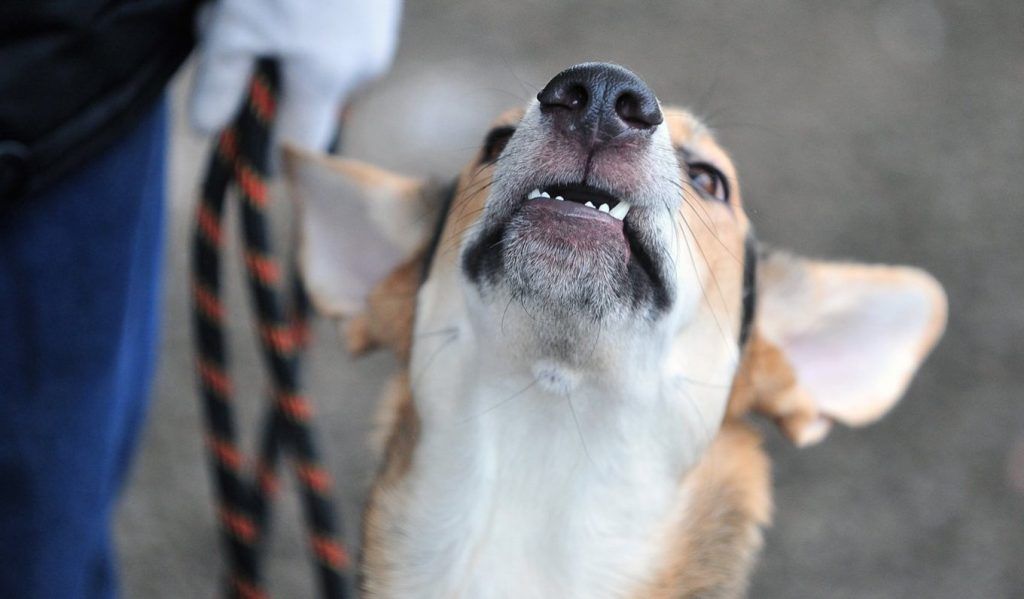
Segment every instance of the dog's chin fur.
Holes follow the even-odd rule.
[[[557,364],[581,373],[599,376],[615,364],[625,363],[631,347],[639,340],[653,341],[658,335],[657,321],[650,306],[638,306],[618,288],[621,275],[610,271],[600,272],[594,267],[568,264],[557,270],[537,268],[536,258],[528,250],[507,261],[505,275],[491,283],[477,288],[481,312],[479,319],[490,323],[485,328],[502,340],[512,357],[531,370],[537,362]],[[547,254],[549,248],[534,248]]]
[[[506,285],[512,295],[541,309],[572,319],[599,321],[607,317],[624,317],[630,299],[627,294],[629,287],[623,248],[603,243],[561,243],[537,236],[533,225],[517,214],[508,228],[502,248]]]
[[[630,263],[629,250],[624,238],[621,244],[585,237],[573,238],[562,233],[538,234],[536,223],[517,213],[506,227],[501,243],[499,259],[486,278],[466,281],[480,297],[491,322],[499,322],[502,339],[510,339],[526,363],[543,360],[564,365],[578,371],[600,370],[616,359],[617,348],[607,346],[614,340],[633,339],[654,335],[652,326],[661,312],[654,304],[651,279],[642,274],[638,275],[639,265]]]

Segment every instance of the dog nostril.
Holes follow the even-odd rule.
[[[653,111],[645,111],[641,100],[635,93],[628,91],[621,94],[617,99],[615,105],[615,112],[625,123],[631,127],[639,129],[649,129],[661,123],[662,119],[660,112],[656,107]]]
[[[566,93],[566,97],[565,106],[571,110],[583,110],[586,106],[588,102],[588,94],[586,89],[582,85],[577,84],[570,86]]]
[[[579,83],[571,83],[565,82],[560,85],[549,86],[538,95],[538,99],[544,108],[562,108],[574,112],[582,112],[587,106],[589,99],[589,94],[585,86]]]
[[[650,125],[640,120],[639,115],[639,102],[634,94],[627,92],[622,94],[617,98],[615,106],[615,111],[622,120],[631,126],[637,128],[643,128]]]

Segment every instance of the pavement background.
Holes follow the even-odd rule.
[[[900,405],[883,422],[863,430],[835,430],[824,444],[807,450],[793,449],[766,424],[768,446],[775,463],[776,515],[750,595],[761,598],[1024,598],[1024,312],[1020,307],[1024,268],[1024,5],[1021,1],[897,0],[829,3],[808,0],[626,3],[604,0],[584,2],[416,0],[408,3],[397,62],[391,74],[359,102],[345,135],[347,154],[411,173],[449,176],[470,157],[497,111],[524,102],[561,68],[590,59],[626,64],[646,79],[662,100],[689,106],[708,117],[739,166],[749,210],[761,238],[806,254],[922,265],[947,287],[951,305],[949,330]],[[168,255],[163,351],[150,420],[117,523],[125,597],[172,598],[216,596],[221,565],[194,386],[187,277],[188,229],[206,144],[189,133],[181,120],[188,70],[173,85],[172,233]],[[320,322],[310,368],[310,388],[320,407],[320,428],[351,538],[374,466],[367,443],[376,395],[392,363],[384,354],[353,362],[342,353],[329,324]],[[278,509],[268,578],[275,597],[313,597],[307,554],[299,533],[297,504],[289,499]],[[237,379],[252,430],[263,390],[244,291],[236,278],[229,292]]]

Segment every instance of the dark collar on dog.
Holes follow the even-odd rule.
[[[742,316],[738,339],[741,350],[748,340],[753,322],[756,308],[758,244],[752,232],[749,232],[745,240],[742,300]]]
[[[440,192],[442,199],[442,204],[436,224],[429,243],[426,247],[422,271],[421,284],[428,278],[433,260],[440,242],[446,220],[457,191],[458,183],[458,177],[442,188]]]

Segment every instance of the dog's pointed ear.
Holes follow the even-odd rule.
[[[292,147],[285,147],[283,156],[289,193],[296,202],[300,213],[299,267],[306,287],[316,308],[327,316],[350,317],[364,312],[370,291],[393,270],[408,260],[427,243],[437,223],[442,199],[428,191],[432,186],[427,181],[403,176],[357,161],[312,153]]]
[[[778,252],[764,253],[758,264],[758,304],[754,330],[737,385],[750,395],[752,407],[773,417],[788,437],[801,447],[823,440],[834,421],[851,426],[862,426],[883,417],[901,397],[913,375],[943,333],[948,305],[941,285],[925,271],[908,267],[813,261]]]

